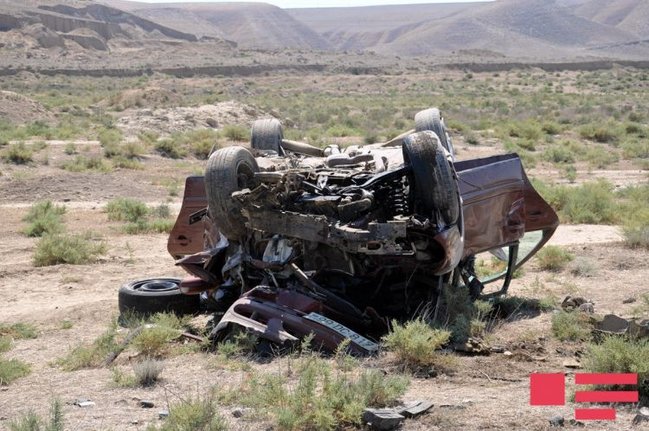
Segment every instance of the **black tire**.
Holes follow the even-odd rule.
[[[205,184],[208,203],[209,216],[227,238],[235,240],[240,238],[246,234],[245,222],[239,205],[231,196],[233,192],[247,188],[254,188],[254,173],[259,171],[258,165],[250,151],[242,147],[234,146],[220,149],[213,153],[208,160],[205,175]]]
[[[454,160],[454,151],[450,137],[448,134],[444,121],[438,108],[431,108],[418,112],[415,116],[415,128],[416,132],[427,131],[425,130],[433,131],[439,138],[442,145],[451,155]]]
[[[276,152],[280,155],[283,155],[282,145],[283,133],[281,123],[276,119],[262,119],[253,122],[251,133],[251,147],[256,150],[271,150]]]
[[[152,279],[144,279],[132,281],[125,284],[119,289],[118,298],[119,311],[122,317],[126,317],[132,315],[145,316],[161,312],[172,312],[178,315],[198,314],[200,308],[199,299],[199,295],[186,295],[182,294],[179,287],[180,283],[180,279],[172,278],[154,278]]]
[[[460,214],[460,205],[458,187],[454,170],[451,164],[447,159],[446,152],[441,145],[440,140],[434,132],[428,131],[422,131],[410,135],[405,138],[402,146],[404,161],[411,166],[414,188],[411,192],[415,201],[415,210],[422,215],[429,217],[437,213],[442,219],[437,221],[448,226],[457,222]]]

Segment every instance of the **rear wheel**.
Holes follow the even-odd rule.
[[[208,203],[209,216],[227,238],[235,240],[245,235],[246,229],[240,206],[231,196],[233,192],[247,188],[252,188],[255,184],[254,173],[259,171],[258,165],[250,151],[242,147],[233,146],[220,149],[213,153],[208,162],[205,174],[205,184]]]
[[[280,155],[283,155],[283,151],[281,146],[283,137],[283,133],[281,123],[276,119],[264,119],[253,122],[251,134],[251,148],[258,150],[271,150],[276,152]]]
[[[454,160],[454,151],[450,137],[448,134],[444,121],[438,108],[431,108],[418,112],[415,116],[415,130],[418,132],[429,130],[434,132],[438,137],[442,146],[449,152]]]
[[[415,210],[428,218],[437,213],[441,219],[437,221],[444,225],[450,225],[457,222],[460,214],[460,208],[458,187],[454,171],[436,134],[430,131],[422,131],[410,135],[405,138],[402,148],[405,162],[411,166],[414,187],[413,194],[415,201]]]
[[[179,287],[180,283],[180,279],[172,278],[155,278],[151,279],[144,279],[132,281],[125,284],[119,289],[118,296],[118,304],[121,317],[127,317],[130,315],[137,315],[144,316],[162,312],[172,312],[179,315],[196,314],[199,310],[199,297],[186,295],[182,294]]]

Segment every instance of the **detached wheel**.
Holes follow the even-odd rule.
[[[145,279],[128,282],[119,289],[118,297],[119,311],[122,316],[131,314],[140,315],[149,315],[161,312],[172,312],[178,315],[197,314],[200,308],[198,295],[185,295],[180,292],[180,279],[172,278],[154,278],[152,279]]]
[[[259,171],[258,165],[250,151],[242,147],[234,146],[220,149],[213,153],[208,160],[205,175],[205,184],[209,215],[219,229],[227,238],[235,240],[240,238],[246,234],[245,222],[240,210],[240,205],[230,197],[233,192],[247,188],[251,188],[255,186],[254,173]]]
[[[283,137],[283,133],[281,123],[276,119],[262,119],[253,122],[251,134],[251,148],[258,150],[271,150],[276,152],[280,155],[284,154],[281,146]]]
[[[422,131],[407,136],[402,146],[404,161],[411,166],[414,187],[413,195],[417,212],[427,217],[437,214],[441,217],[441,221],[445,226],[457,223],[460,213],[459,192],[455,174],[437,135],[430,131]]]
[[[451,155],[454,160],[454,151],[450,137],[448,134],[444,121],[438,108],[431,108],[418,112],[415,116],[415,129],[417,132],[426,131],[433,131],[438,137],[442,145]]]

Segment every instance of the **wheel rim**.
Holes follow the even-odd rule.
[[[165,280],[148,280],[134,286],[134,290],[144,291],[149,292],[164,292],[178,289],[178,283],[173,281]]]

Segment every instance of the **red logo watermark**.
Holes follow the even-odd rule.
[[[532,373],[530,377],[530,405],[537,406],[558,406],[565,405],[566,379],[563,373],[544,374],[540,373]],[[637,403],[639,399],[638,391],[579,391],[575,392],[575,403]],[[626,385],[637,385],[638,375],[631,373],[576,373],[575,378],[575,385],[595,385],[600,386],[613,385],[617,386]],[[616,420],[616,410],[612,408],[576,408],[575,413],[575,420]]]

